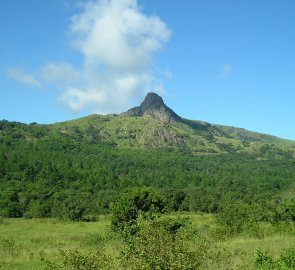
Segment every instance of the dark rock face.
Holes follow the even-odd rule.
[[[141,107],[143,111],[147,110],[151,108],[157,108],[164,107],[165,105],[162,98],[158,95],[154,93],[148,93],[145,99],[140,106]]]
[[[181,121],[181,119],[175,112],[165,105],[162,98],[158,95],[154,93],[148,93],[145,99],[141,104],[140,106],[136,107],[133,108],[121,114],[122,116],[141,117],[147,115],[149,115],[165,123],[168,123],[172,121]]]

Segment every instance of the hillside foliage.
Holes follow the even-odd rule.
[[[294,194],[295,162],[289,142],[272,142],[258,141],[257,134],[251,139],[241,138],[217,137],[215,127],[201,126],[195,127],[174,125],[162,126],[158,134],[150,134],[162,125],[159,121],[148,117],[142,118],[134,118],[110,116],[91,116],[87,118],[53,125],[26,124],[4,121],[0,121],[0,215],[7,217],[55,217],[76,220],[91,220],[95,214],[110,212],[110,206],[125,189],[151,187],[156,189],[163,198],[165,211],[199,211],[209,213],[215,213],[232,211],[231,204],[237,205],[236,217],[245,216],[243,211],[247,211],[249,219],[273,221],[286,220],[294,220]],[[241,226],[236,223],[233,230],[239,231]],[[204,142],[194,146],[195,141]],[[220,144],[221,138],[225,141]]]

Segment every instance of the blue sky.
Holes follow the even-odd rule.
[[[290,0],[279,1],[271,0],[226,0],[222,1],[212,0],[155,0],[83,1],[55,0],[2,0],[0,10],[0,118],[13,121],[49,123],[81,117],[93,113],[103,113],[120,112],[140,103],[146,92],[155,91],[162,95],[167,105],[180,115],[190,119],[198,119],[213,123],[241,127],[255,131],[295,140],[295,18],[294,14],[295,2]]]

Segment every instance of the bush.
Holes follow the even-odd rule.
[[[77,192],[71,191],[67,191],[65,192],[61,192],[55,195],[53,202],[52,212],[52,216],[62,219],[67,219],[73,221],[91,221],[90,217],[92,216],[89,212],[89,194],[85,192],[75,191]]]
[[[17,192],[15,188],[8,186],[5,190],[1,191],[0,196],[0,216],[7,217],[21,217],[22,213],[21,208],[19,201],[19,197]]]
[[[122,254],[121,265],[124,269],[139,269],[152,270],[156,269],[167,270],[172,270],[181,269],[185,270],[200,269],[200,267],[203,262],[203,258],[207,251],[207,247],[204,241],[200,241],[196,240],[198,248],[194,247],[194,251],[188,248],[188,241],[195,237],[194,235],[188,233],[188,231],[180,229],[173,234],[162,226],[158,226],[157,222],[152,221],[150,222],[146,222],[142,225],[140,230],[137,234],[132,236],[125,249]]]
[[[186,193],[184,191],[172,189],[173,188],[165,188],[161,193],[163,194],[164,198],[165,198],[167,211],[173,211],[188,210],[188,208],[189,207],[185,206],[184,202],[187,197]]]
[[[232,204],[226,205],[222,210],[217,217],[218,223],[224,227],[227,233],[234,234],[244,232],[255,235],[259,234],[259,228],[258,223],[260,215],[260,210],[257,205],[253,205],[247,204],[243,202],[237,202]]]
[[[51,217],[51,206],[52,208],[50,201],[32,200],[31,202],[30,200],[28,212],[26,212],[27,215],[29,213],[31,216],[40,218],[43,217]]]
[[[150,188],[136,188],[132,189],[129,189],[124,192],[112,206],[112,211],[113,215],[112,222],[112,227],[117,231],[124,231],[128,230],[130,234],[136,233],[138,224],[137,221],[138,217],[141,216],[144,218],[151,218],[157,213],[162,213],[165,206],[163,198],[154,190]]]
[[[294,198],[290,200],[285,203],[285,208],[284,219],[287,220],[292,221],[290,222],[295,222],[295,198]]]
[[[26,213],[23,214],[23,218],[26,219],[32,219],[33,218],[31,214],[26,212]]]
[[[269,253],[265,251],[257,250],[255,256],[255,263],[256,269],[261,270],[290,270],[295,269],[295,246],[293,246],[281,252],[280,256],[277,260],[273,260]]]
[[[164,228],[167,231],[174,234],[178,232],[180,229],[185,227],[191,224],[192,223],[190,218],[188,217],[178,217],[174,218],[170,217],[163,217],[157,221],[156,222],[157,226]]]
[[[265,251],[257,250],[255,254],[255,258],[254,260],[256,268],[260,270],[269,270],[273,269],[274,265],[274,263],[269,253]]]
[[[95,270],[102,269],[106,270],[110,269],[114,269],[109,257],[108,257],[103,253],[99,251],[93,252],[89,254],[85,254],[80,251],[76,249],[74,250],[60,250],[60,263],[55,263],[49,260],[47,260],[43,257],[40,259],[43,261],[44,265],[42,269],[46,270],[61,269],[66,269],[73,270],[71,269],[88,270]]]
[[[295,246],[292,247],[282,252],[279,259],[278,264],[280,265],[281,269],[295,269]],[[284,267],[286,268],[283,268]]]
[[[69,198],[70,199],[65,200],[63,204],[64,216],[72,221],[82,221],[83,219],[83,217],[86,211],[86,206],[85,206],[83,201],[78,200],[74,198],[73,199]]]

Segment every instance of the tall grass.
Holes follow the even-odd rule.
[[[32,269],[46,269],[50,263],[59,265],[63,259],[65,265],[73,260],[95,261],[100,263],[109,261],[108,268],[111,264],[111,269],[124,269],[122,263],[122,255],[127,250],[123,239],[113,234],[110,229],[110,216],[100,216],[96,222],[70,222],[51,219],[0,219],[0,269],[17,269],[21,270]],[[187,237],[185,245],[191,253],[201,246],[203,240],[206,245],[206,254],[202,253],[201,263],[198,267],[202,269],[214,270],[221,269],[255,269],[254,259],[256,250],[266,250],[275,261],[283,250],[295,245],[295,234],[281,231],[269,224],[263,226],[264,233],[258,237],[245,234],[223,236],[220,231],[213,215],[194,214],[190,213],[177,215],[173,214],[167,215],[163,218],[188,217],[192,220],[188,233],[199,236],[198,240],[194,237]],[[147,248],[137,243],[133,243],[138,248]],[[172,243],[173,239],[166,235],[167,239]],[[147,244],[149,240],[141,236]],[[82,269],[96,269],[87,267]],[[101,267],[107,269],[107,265]],[[163,255],[167,251],[163,250]]]

